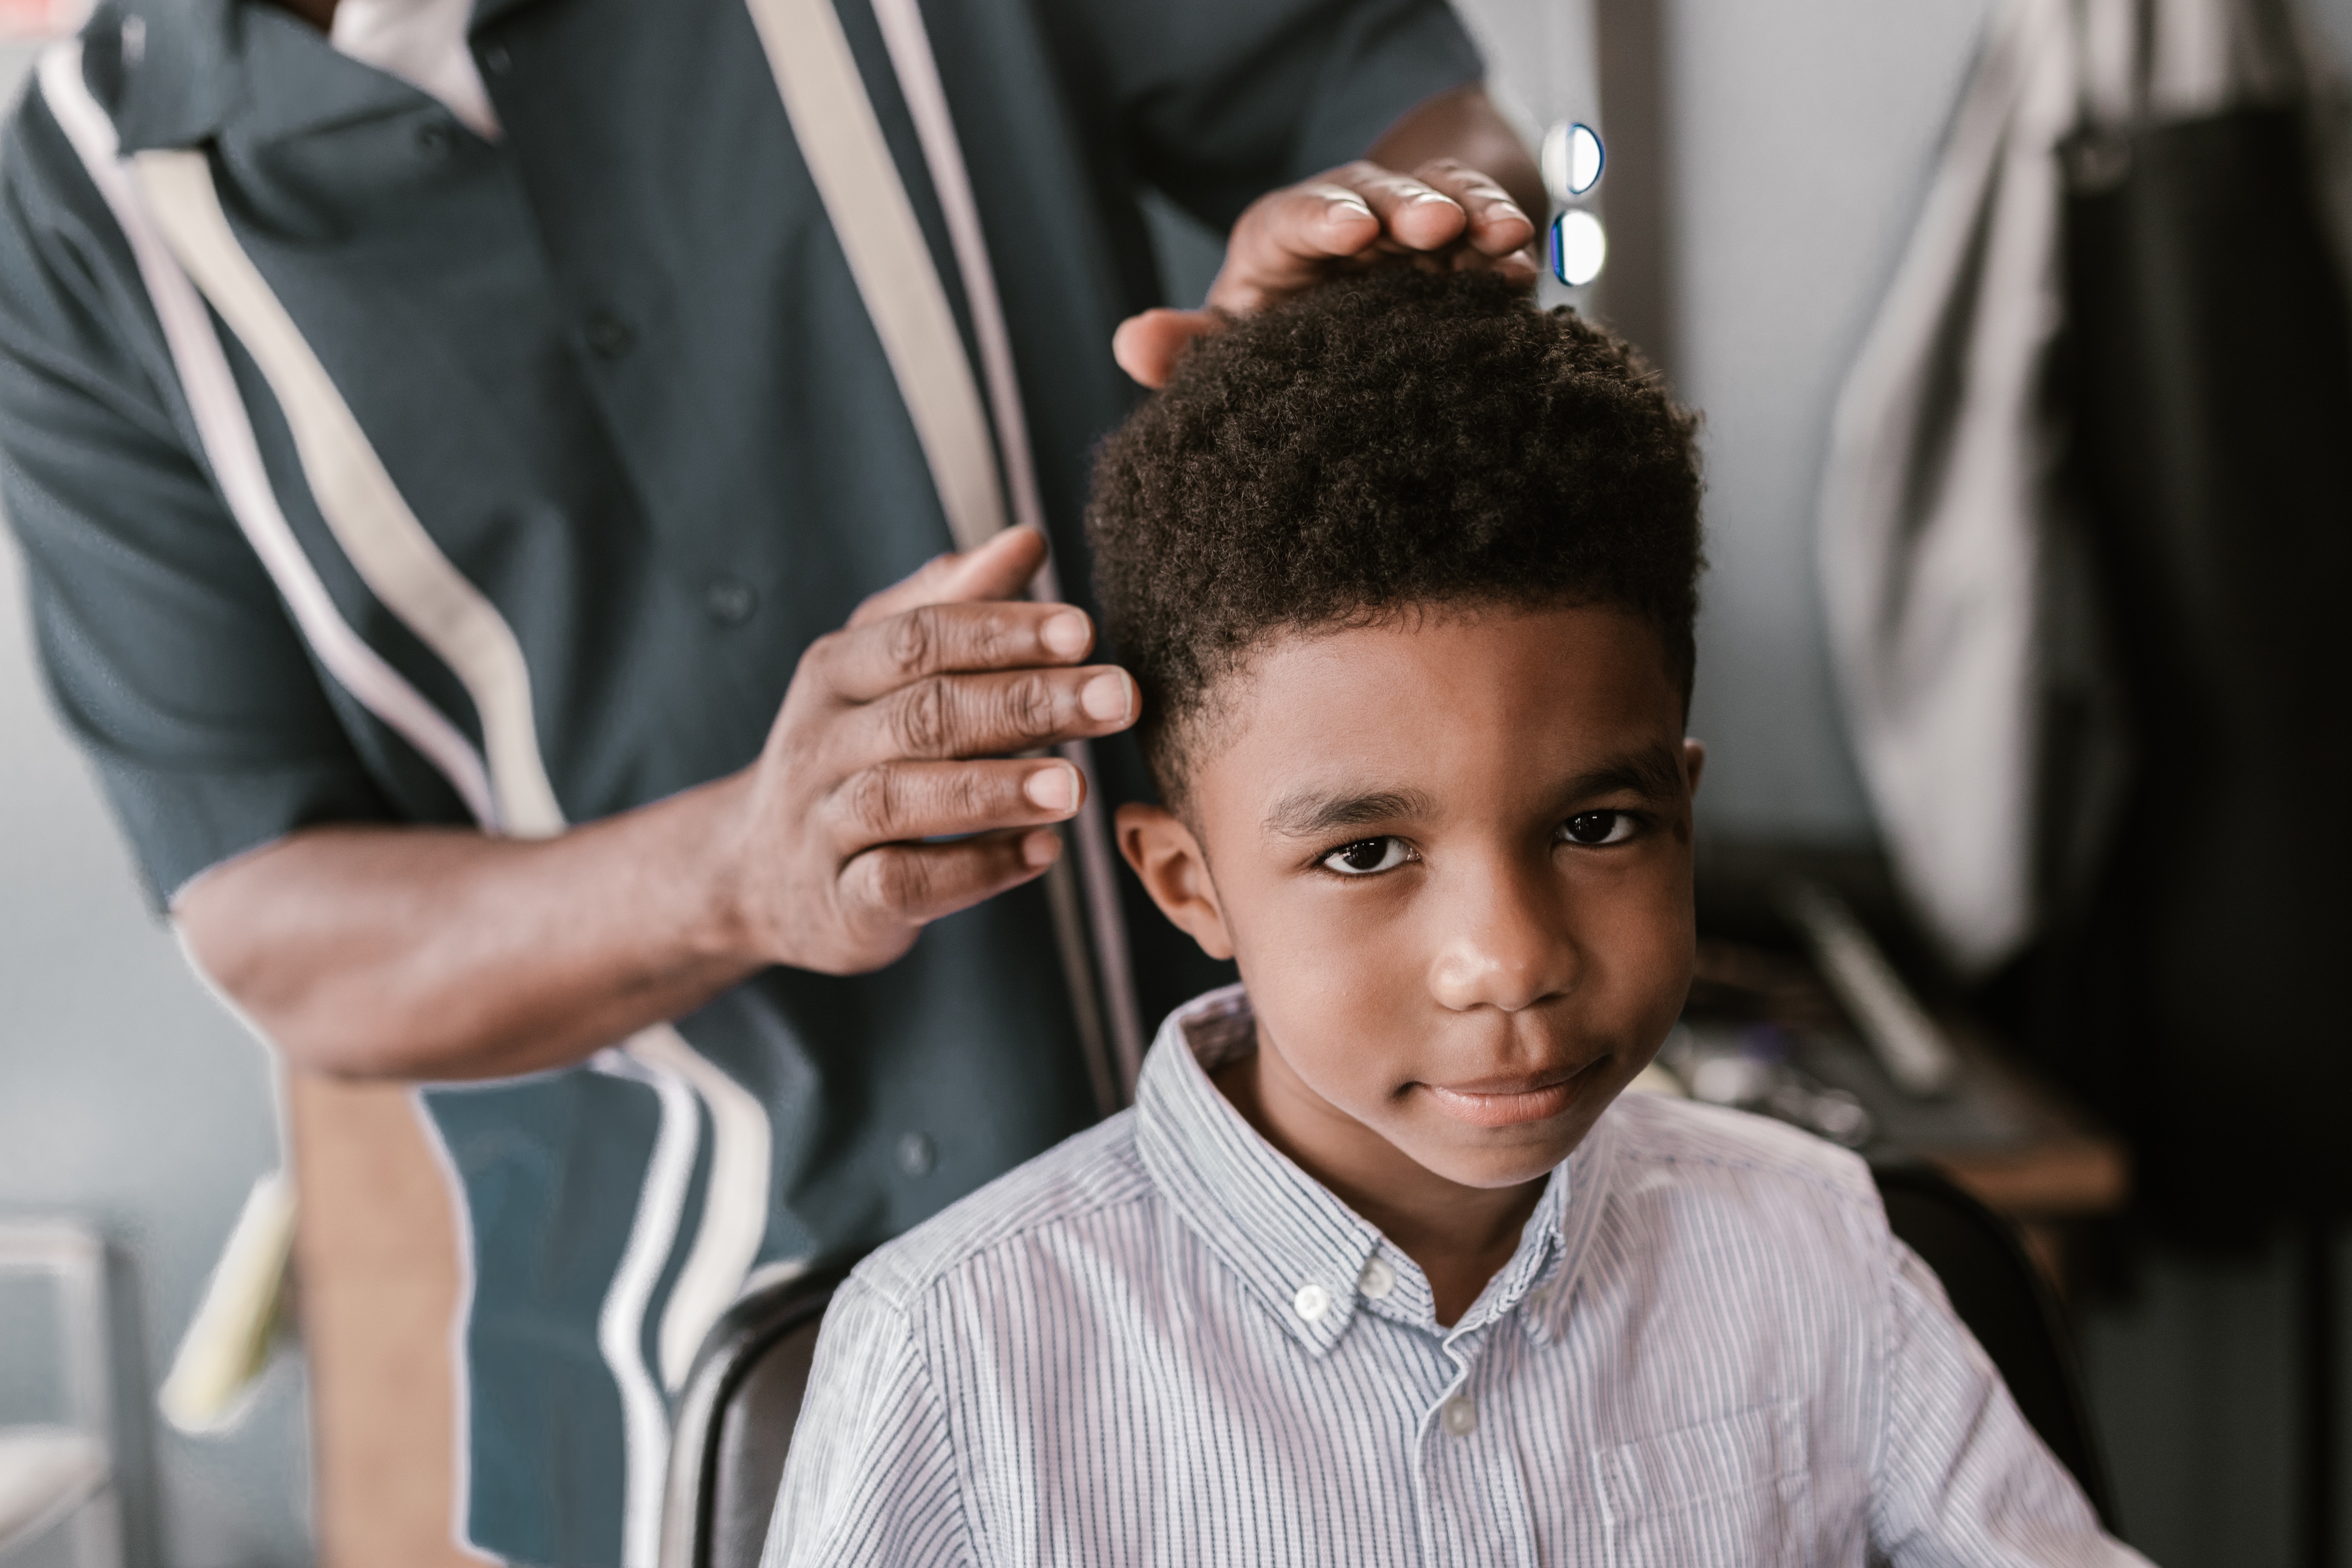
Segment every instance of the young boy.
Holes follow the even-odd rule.
[[[1891,1237],[1866,1170],[1854,1157],[1771,1122],[1643,1094],[1618,1100],[1677,1017],[1692,969],[1691,802],[1704,752],[1684,737],[1700,550],[1691,425],[1618,342],[1566,310],[1546,314],[1489,278],[1376,273],[1246,321],[1201,348],[1104,450],[1090,526],[1110,632],[1143,690],[1147,744],[1167,805],[1120,812],[1121,847],[1162,910],[1244,978],[1172,1016],[1146,1062],[1136,1107],[1015,1172],[866,1260],[831,1308],[767,1557],[781,1564],[1772,1564],[2138,1563],[2099,1528],[1917,1259]]]

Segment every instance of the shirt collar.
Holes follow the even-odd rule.
[[[1340,1340],[1360,1309],[1413,1326],[1434,1329],[1430,1293],[1418,1268],[1378,1231],[1261,1136],[1217,1089],[1208,1074],[1256,1048],[1255,1021],[1243,987],[1234,986],[1201,997],[1170,1016],[1146,1060],[1137,1093],[1137,1147],[1147,1170],[1182,1218],[1222,1257],[1297,1341],[1320,1357]],[[1567,1309],[1578,1262],[1598,1214],[1612,1144],[1605,1118],[1576,1152],[1554,1172],[1513,1256],[1460,1321],[1440,1331],[1450,1342],[1476,1334],[1525,1305],[1524,1321],[1531,1336],[1549,1339]],[[1367,1298],[1360,1284],[1376,1254],[1396,1281],[1384,1299]]]
[[[342,54],[317,28],[262,0],[103,0],[82,33],[85,79],[115,121],[121,153],[198,145],[234,125],[240,139],[270,142],[380,115],[411,111],[433,101],[419,89]],[[473,26],[526,1],[478,0]]]
[[[239,21],[236,0],[106,0],[93,13],[82,34],[84,75],[93,94],[110,112],[124,155],[152,148],[192,145],[212,136],[229,118],[242,99],[244,81]]]

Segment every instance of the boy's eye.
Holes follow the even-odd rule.
[[[1580,846],[1592,847],[1622,841],[1631,836],[1635,826],[1635,819],[1631,814],[1620,811],[1605,810],[1582,813],[1570,819],[1561,829],[1564,839]]]
[[[1324,858],[1320,863],[1324,868],[1346,876],[1361,876],[1387,870],[1403,863],[1409,857],[1402,839],[1390,836],[1359,841],[1343,847]]]

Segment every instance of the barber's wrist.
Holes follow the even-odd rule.
[[[679,847],[678,868],[687,893],[682,944],[693,962],[749,971],[793,961],[782,934],[766,917],[766,901],[754,895],[761,872],[773,876],[755,836],[755,770],[747,769],[698,788],[679,800],[695,820]]]

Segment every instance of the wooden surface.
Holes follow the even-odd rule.
[[[2031,1131],[2014,1148],[1997,1150],[1939,1149],[1930,1144],[1915,1150],[1992,1208],[2028,1225],[2096,1217],[2120,1210],[2129,1196],[2131,1174],[2128,1157],[2122,1142],[2099,1128],[2062,1092],[2003,1054],[1998,1045],[1967,1026],[1948,1019],[1946,1026],[1972,1073],[1999,1083],[2019,1110]]]
[[[457,1544],[454,1527],[457,1395],[451,1354],[461,1287],[455,1205],[411,1095],[397,1086],[352,1085],[291,1073],[288,1088],[291,1142],[299,1207],[295,1258],[298,1310],[310,1374],[316,1533],[320,1568],[457,1568],[491,1561]]]
[[[1960,1092],[1978,1125],[1931,1106],[1908,1107],[1881,1073],[1874,1084],[1845,1080],[1863,1093],[1877,1118],[1883,1147],[1927,1160],[1997,1211],[2019,1222],[2037,1249],[2055,1259],[2060,1226],[2118,1211],[2129,1197],[2131,1176],[2126,1147],[2058,1089],[2018,1060],[1993,1037],[1964,1016],[1945,1009],[1936,1018],[1965,1065]],[[1798,1063],[1824,1074],[1861,1052],[1852,1023],[1804,956],[1743,942],[1703,939],[1691,1001],[1696,1010],[1776,1024],[1804,1042]]]

